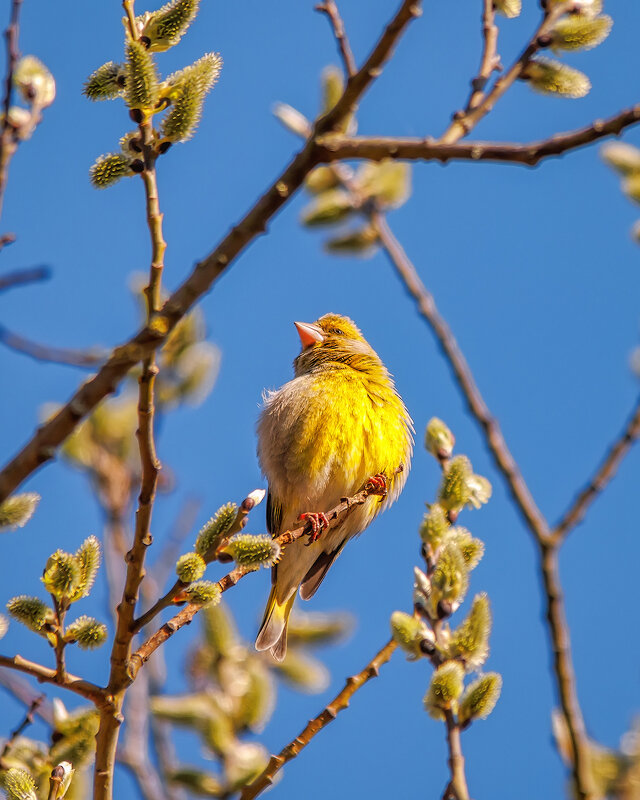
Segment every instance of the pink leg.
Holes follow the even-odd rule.
[[[299,519],[306,522],[311,529],[309,536],[309,540],[307,544],[311,544],[319,539],[322,531],[329,527],[329,521],[324,513],[316,513],[310,512],[308,513],[304,513],[299,516]]]
[[[383,498],[387,495],[387,478],[382,472],[369,478],[365,485],[365,489],[369,491],[370,494],[379,495]]]

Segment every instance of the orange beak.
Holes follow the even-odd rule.
[[[296,328],[302,344],[302,348],[305,349],[317,343],[322,343],[324,340],[324,335],[318,326],[309,323],[293,322]]]

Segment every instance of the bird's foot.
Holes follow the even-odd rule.
[[[367,480],[364,488],[369,494],[378,495],[384,500],[388,492],[386,476],[382,473],[378,473]]]
[[[311,512],[307,513],[304,513],[299,516],[299,520],[305,521],[310,528],[308,545],[309,545],[318,540],[323,530],[329,527],[329,521],[324,513],[316,513]]]

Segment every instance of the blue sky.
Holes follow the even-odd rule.
[[[639,255],[628,229],[639,214],[618,190],[617,181],[592,147],[535,168],[468,163],[414,166],[412,199],[388,220],[451,325],[539,505],[554,521],[625,421],[638,390],[627,359],[638,338]],[[456,433],[458,447],[494,485],[494,498],[483,510],[465,513],[464,524],[487,543],[484,560],[472,575],[472,591],[488,591],[495,619],[489,668],[503,673],[503,695],[493,715],[463,734],[470,789],[474,798],[512,798],[515,784],[522,800],[561,794],[564,773],[551,742],[550,711],[555,702],[533,547],[435,345],[381,253],[366,261],[326,256],[319,235],[302,230],[298,220],[304,197],[296,196],[202,301],[210,339],[223,351],[219,381],[204,405],[172,414],[163,427],[158,453],[178,478],[176,493],[157,502],[153,530],[160,541],[185,496],[203,498],[202,518],[263,483],[255,457],[255,426],[262,390],[288,381],[299,345],[292,323],[335,311],[352,316],[390,369],[416,424],[419,444],[430,416],[443,417]],[[84,78],[104,61],[121,58],[122,38],[119,3],[99,3],[81,12],[74,4],[28,0],[22,14],[21,50],[40,56],[57,78],[58,96],[32,140],[21,147],[12,164],[2,226],[19,238],[1,254],[3,271],[45,262],[55,271],[51,281],[0,296],[0,317],[7,328],[59,346],[112,345],[126,339],[138,320],[126,283],[133,272],[147,270],[149,258],[141,181],[127,180],[102,193],[91,189],[86,172],[99,154],[113,150],[130,125],[122,103],[91,104],[80,95]],[[159,187],[167,241],[165,284],[173,289],[267,187],[299,144],[270,114],[274,101],[286,101],[312,116],[319,104],[319,71],[337,59],[326,21],[300,0],[205,4],[189,35],[158,62],[167,73],[210,51],[220,51],[226,63],[194,141],[173,148],[159,163]],[[560,558],[581,700],[590,734],[614,747],[637,711],[640,645],[633,631],[637,601],[636,564],[640,555],[635,504],[640,453],[631,453],[611,487],[571,536]],[[363,796],[440,796],[446,780],[445,730],[421,709],[431,667],[397,657],[354,701],[350,709],[287,768],[273,799]],[[412,567],[419,562],[417,525],[440,480],[436,463],[418,445],[407,486],[399,502],[345,551],[309,607],[350,610],[359,623],[352,640],[326,652],[333,680],[325,695],[313,698],[282,690],[280,706],[261,738],[272,751],[282,748],[387,638],[390,612],[410,608]],[[404,36],[394,59],[360,104],[359,123],[363,134],[438,135],[464,100],[479,57],[479,0],[425,4],[425,15]],[[594,88],[585,100],[562,100],[537,95],[517,84],[477,130],[477,137],[525,141],[589,123],[638,101],[640,5],[623,0],[606,1],[615,27],[602,47],[566,60],[589,74]],[[1,537],[3,602],[16,593],[37,592],[43,563],[56,546],[74,550],[87,534],[101,531],[101,517],[82,477],[56,462],[26,484],[43,495],[39,511],[25,530]],[[28,436],[45,401],[64,401],[83,377],[77,369],[41,364],[2,349],[0,353],[3,462]],[[357,59],[362,59],[397,5],[389,0],[340,2]],[[244,635],[253,639],[268,587],[267,572],[245,580],[227,597]],[[508,66],[533,31],[539,10],[527,1],[521,19],[500,22],[500,53]],[[0,649],[46,660],[52,657],[44,644],[13,626]],[[173,690],[184,686],[181,664],[194,630],[183,630],[165,647]],[[75,656],[71,669],[105,681],[104,653]],[[10,726],[20,718],[19,704],[1,695],[0,716]],[[93,612],[103,613],[106,587],[98,584]],[[252,531],[265,529],[261,508],[252,518]],[[640,145],[640,130],[630,130],[624,140]],[[135,797],[125,781],[118,797]]]

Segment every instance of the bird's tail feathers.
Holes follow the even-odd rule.
[[[289,616],[291,612],[295,598],[294,590],[287,599],[281,602],[277,599],[276,584],[271,589],[260,630],[255,643],[256,650],[261,651],[268,649],[276,661],[283,661],[287,651],[287,627]]]

